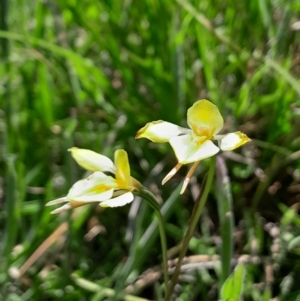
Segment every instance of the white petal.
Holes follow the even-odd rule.
[[[102,190],[98,189],[98,193],[101,192],[108,190],[108,187],[111,188],[115,187],[115,181],[112,177],[108,176],[101,172],[95,172],[87,178],[82,180],[77,181],[71,188],[67,196],[68,199],[72,199],[89,194],[90,194],[93,190],[95,195],[97,192],[96,188],[99,187],[99,188],[103,187],[103,189]],[[107,187],[106,189],[104,188]]]
[[[116,207],[123,206],[133,201],[134,197],[134,195],[130,192],[128,192],[112,199],[108,200],[104,202],[101,202],[99,205],[103,207]]]
[[[154,142],[158,143],[162,143],[167,142],[173,137],[177,136],[181,134],[186,134],[190,132],[192,130],[181,127],[169,122],[162,121],[162,120],[152,122],[148,123],[136,133],[136,138],[146,138]]]
[[[190,181],[192,176],[197,168],[198,164],[199,166],[200,161],[198,161],[194,163],[188,172],[188,174],[187,174],[185,179],[184,180],[183,185],[181,189],[180,194],[183,194],[187,187]]]
[[[87,185],[89,184],[89,180],[88,182],[87,179],[82,179],[84,180],[80,180],[74,183],[72,187],[69,190],[68,194],[66,198],[69,199],[79,195],[85,194],[88,189]]]
[[[51,214],[55,214],[65,211],[67,211],[73,208],[72,207],[69,203],[66,204],[50,212]]]
[[[113,173],[115,172],[115,167],[112,161],[107,157],[90,150],[86,149],[82,149],[75,147],[69,149],[73,157],[78,164],[85,169],[91,171],[101,171],[105,172],[107,171]]]
[[[240,132],[233,132],[235,133],[230,133],[224,136],[221,140],[220,148],[225,151],[229,151],[233,150],[250,141],[251,141],[251,139],[247,137],[244,133]]]
[[[67,202],[67,201],[66,197],[64,197],[50,201],[45,204],[45,206],[51,206],[57,204],[59,204]]]
[[[173,177],[182,166],[182,164],[181,163],[177,163],[177,164],[165,177],[162,181],[162,185],[163,185]]]
[[[191,135],[184,135],[182,136],[174,137],[169,141],[175,153],[178,160],[180,164],[186,164],[198,161],[212,156],[219,152],[219,148],[213,143],[209,140],[202,140],[200,136],[198,139]]]
[[[84,203],[84,202],[88,203],[97,202],[102,202],[108,200],[113,196],[114,188],[111,189],[100,193],[91,193],[84,195],[83,195],[76,197],[71,198],[70,201],[72,204],[76,202]]]

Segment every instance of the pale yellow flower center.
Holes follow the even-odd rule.
[[[192,129],[195,135],[199,136],[200,137],[205,137],[205,140],[212,140],[215,130],[215,128],[213,127],[201,127],[193,126]]]
[[[202,133],[203,134],[199,135],[194,132],[192,134],[192,139],[195,144],[199,147],[206,141],[208,140],[212,140],[208,137],[210,137],[208,132],[202,131]]]

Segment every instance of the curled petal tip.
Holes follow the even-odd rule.
[[[138,132],[136,134],[135,139],[146,138],[147,138],[152,141],[153,141],[150,131],[148,130],[151,125],[151,123],[147,123],[145,126],[138,130]],[[149,132],[148,134],[147,136],[147,132]]]
[[[230,133],[224,136],[225,137],[221,139],[221,144],[220,146],[222,150],[226,151],[230,151],[235,149],[251,141],[251,139],[245,134],[239,131],[238,132]]]
[[[145,127],[144,127],[139,130],[138,131],[135,136],[135,139],[139,139],[144,137],[142,137],[144,130]]]

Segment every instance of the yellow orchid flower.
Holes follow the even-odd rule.
[[[137,132],[136,138],[147,138],[152,141],[158,143],[169,142],[173,149],[179,162],[163,180],[162,184],[166,183],[181,167],[183,164],[194,163],[187,175],[182,188],[181,193],[183,193],[189,182],[191,177],[201,160],[213,156],[221,150],[226,151],[231,151],[251,140],[243,133],[239,131],[223,135],[217,135],[223,127],[223,119],[217,107],[206,99],[196,101],[193,106],[187,110],[187,122],[190,128],[184,128],[168,122],[160,120],[148,123]],[[216,139],[219,143],[219,148],[211,141]]]
[[[116,207],[125,205],[133,201],[134,198],[133,191],[138,191],[142,186],[138,181],[130,176],[130,168],[126,151],[121,149],[115,152],[115,164],[107,157],[96,153],[90,150],[73,147],[69,150],[77,163],[87,170],[93,172],[90,176],[85,179],[77,181],[71,188],[67,196],[49,202],[45,205],[49,206],[57,204],[66,203],[66,204],[59,208],[52,211],[51,213],[57,213],[88,204],[98,202],[101,207]],[[115,175],[115,177],[106,175],[104,172],[109,172]]]

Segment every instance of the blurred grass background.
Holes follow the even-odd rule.
[[[162,188],[160,181],[175,164],[175,157],[169,145],[134,139],[137,130],[150,121],[161,119],[186,126],[186,110],[198,99],[207,98],[218,106],[225,120],[224,132],[241,130],[254,140],[236,152],[221,154],[230,179],[224,197],[232,198],[234,214],[234,230],[231,240],[234,258],[230,268],[243,259],[247,264],[243,300],[300,300],[300,219],[298,215],[300,196],[300,118],[300,5],[298,0],[212,1],[126,0],[122,1],[72,0],[16,1],[0,0],[0,99],[1,103],[0,120],[1,151],[0,156],[0,284],[1,300],[162,300],[162,279],[156,273],[161,262],[159,237],[153,213],[139,198],[125,208],[103,209],[96,205],[56,216],[50,215],[51,209],[43,207],[46,202],[66,194],[73,183],[84,175],[83,170],[76,165],[67,151],[72,146],[91,149],[112,158],[115,149],[125,148],[129,154],[133,176],[140,180],[161,199],[167,223],[168,244],[175,258],[190,216],[207,164],[204,160],[186,193],[179,197],[179,187],[185,175],[185,168]],[[197,255],[192,263],[187,262],[173,297],[177,300],[218,300],[218,287],[223,280],[219,259],[211,256],[220,254],[221,239],[217,205],[224,195],[220,174],[190,246],[189,256]]]

